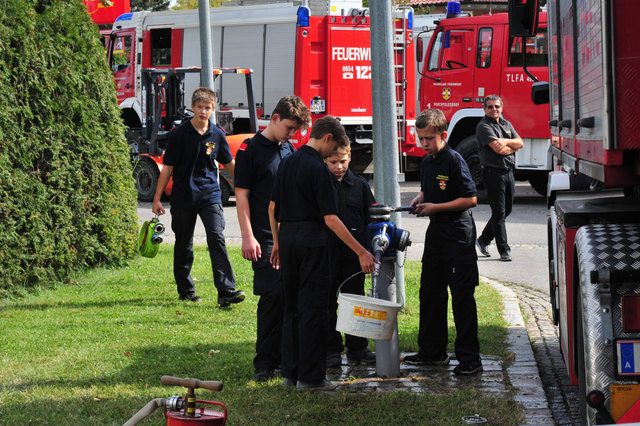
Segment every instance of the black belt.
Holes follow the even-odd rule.
[[[443,213],[429,216],[432,222],[441,223],[448,223],[458,219],[463,218],[471,217],[472,215],[470,210],[462,210],[464,211]]]

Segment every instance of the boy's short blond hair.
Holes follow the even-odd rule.
[[[199,87],[193,92],[192,99],[192,103],[191,101],[192,106],[195,106],[196,102],[201,101],[211,103],[215,108],[216,96],[214,91],[207,87]]]
[[[345,145],[347,146],[338,146],[334,152],[333,151],[332,156],[335,155],[350,155],[351,153],[351,149],[350,145]]]
[[[437,109],[426,109],[420,113],[415,123],[415,127],[418,129],[423,129],[429,127],[433,127],[437,133],[442,134],[447,130],[448,124],[444,114],[441,110]]]

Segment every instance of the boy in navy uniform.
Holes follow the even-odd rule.
[[[482,371],[478,338],[477,311],[474,296],[475,287],[479,282],[475,244],[476,235],[475,226],[470,210],[477,205],[476,189],[467,165],[460,155],[446,144],[447,122],[441,110],[430,109],[422,112],[416,121],[416,129],[421,144],[428,154],[420,165],[421,190],[411,203],[417,216],[430,216],[430,222],[426,234],[422,265],[420,296],[420,320],[418,341],[419,353],[404,358],[405,363],[419,365],[448,365],[449,357],[446,350],[448,339],[447,312],[448,298],[447,284],[451,288],[453,313],[456,328],[455,353],[459,364],[453,369],[456,375],[469,375]]]
[[[364,288],[365,276],[362,272],[357,258],[353,252],[343,243],[336,238],[332,238],[332,281],[333,285],[330,293],[329,310],[329,332],[327,346],[327,368],[339,367],[341,363],[341,352],[346,345],[347,351],[347,359],[354,363],[375,363],[375,354],[367,348],[368,342],[366,338],[345,334],[345,346],[343,343],[341,333],[336,330],[337,314],[337,292],[364,295]],[[370,221],[369,208],[375,201],[367,181],[349,170],[349,165],[351,158],[351,147],[338,147],[336,151],[329,157],[324,160],[334,178],[334,186],[336,190],[338,216],[350,232],[359,243],[364,245],[366,227]]]
[[[224,164],[226,170],[233,176],[234,170],[234,161],[223,131],[209,120],[215,108],[215,93],[207,87],[200,87],[193,92],[192,101],[193,118],[184,122],[170,133],[167,147],[163,160],[164,165],[159,177],[153,202],[152,212],[162,216],[165,212],[160,199],[169,180],[173,174],[173,186],[171,196],[171,226],[176,238],[174,249],[174,275],[180,300],[198,302],[202,299],[195,294],[195,285],[190,273],[193,262],[193,235],[197,218],[199,215],[205,228],[213,272],[214,283],[218,293],[218,303],[223,307],[233,303],[238,303],[245,299],[245,293],[235,289],[235,279],[226,248],[223,232],[225,223],[221,201],[221,193],[217,178],[217,161]]]
[[[343,127],[337,119],[331,116],[325,116],[315,121],[312,129],[309,142],[292,155],[283,160],[278,171],[269,206],[269,214],[274,241],[271,262],[276,268],[281,267],[285,302],[281,370],[284,385],[295,385],[299,389],[324,389],[332,387],[326,382],[326,348],[329,292],[331,285],[327,227],[358,255],[360,266],[365,273],[373,272],[376,260],[348,231],[337,215],[332,177],[322,159],[328,156],[339,146],[346,146],[349,142]]]
[[[310,121],[309,110],[298,96],[288,96],[281,98],[271,115],[270,122],[266,129],[241,144],[236,155],[235,180],[235,188],[237,211],[242,238],[242,257],[251,261],[254,272],[254,294],[258,295],[256,354],[253,361],[255,371],[254,380],[261,382],[273,377],[275,370],[279,368],[280,362],[283,310],[283,296],[281,275],[280,270],[274,268],[269,262],[273,244],[273,239],[269,221],[268,208],[277,170],[282,159],[292,154],[296,150],[289,141],[300,128],[307,126]]]

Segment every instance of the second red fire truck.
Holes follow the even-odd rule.
[[[546,15],[542,12],[537,33],[524,41],[509,36],[507,13],[477,16],[463,16],[455,2],[450,2],[449,18],[440,20],[431,36],[429,47],[424,58],[422,57],[421,38],[418,38],[418,60],[423,63],[419,86],[419,103],[421,109],[436,108],[442,109],[449,123],[448,134],[448,143],[461,154],[468,164],[475,182],[481,184],[481,172],[478,154],[478,143],[475,136],[476,125],[484,115],[482,103],[486,95],[497,94],[502,98],[505,106],[504,115],[513,125],[525,143],[524,148],[516,153],[515,177],[519,180],[528,180],[534,189],[541,194],[546,194],[547,175],[551,168],[551,158],[548,127],[540,124],[549,121],[549,110],[544,106],[532,106],[530,100],[530,87],[533,80],[522,70],[522,51],[525,51],[529,71],[537,78],[546,80],[548,59],[547,48]]]

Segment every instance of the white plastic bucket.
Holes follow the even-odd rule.
[[[379,340],[390,340],[396,325],[397,313],[402,307],[397,304],[386,300],[353,294],[343,293],[338,296],[339,303],[336,330],[347,334]]]

